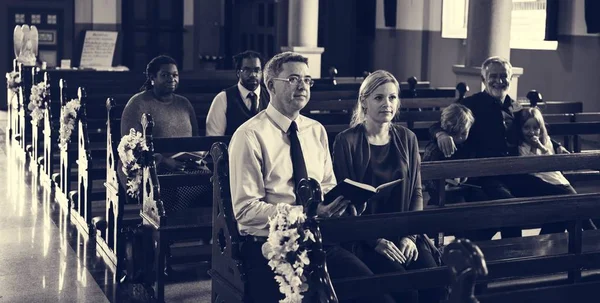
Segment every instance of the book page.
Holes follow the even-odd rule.
[[[388,187],[397,185],[398,184],[404,180],[402,179],[396,179],[398,180],[391,181],[387,183],[381,184],[381,185],[377,187],[376,191],[378,192]]]
[[[363,183],[362,183],[346,178],[344,181],[344,182],[354,186],[368,191],[375,192],[376,192],[376,190],[373,186]]]

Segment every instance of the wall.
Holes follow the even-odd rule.
[[[78,66],[86,30],[111,31],[121,31],[121,16],[122,0],[76,0],[74,3],[74,36],[74,46],[72,60],[72,66]],[[121,35],[119,35],[115,51],[113,62],[113,66],[120,65],[122,61],[121,59],[122,47]]]
[[[546,100],[567,100],[582,101],[584,105],[584,111],[600,111],[600,34],[587,34],[584,15],[584,0],[572,0],[570,1],[560,1],[559,45],[557,51],[542,51],[512,50],[511,57],[513,64],[524,68],[525,75],[521,77],[519,85],[521,95],[525,93],[528,88],[539,90]]]
[[[9,18],[14,18],[14,16],[9,16],[9,9],[15,7],[17,8],[25,6],[23,0],[0,0],[0,46],[0,72],[2,75],[12,69],[12,61],[14,57],[13,44],[13,28],[8,28]],[[72,57],[73,43],[72,39],[67,38],[73,36],[73,19],[74,13],[73,0],[55,1],[33,0],[27,0],[27,7],[33,9],[39,8],[44,9],[58,9],[64,12],[63,19],[64,38],[62,43],[63,53],[62,58],[68,58]],[[0,85],[0,96],[6,96],[6,85]],[[0,109],[6,110],[6,102],[0,102]]]
[[[600,111],[600,86],[597,81],[600,77],[600,36],[586,34],[584,14],[584,0],[560,1],[559,32],[559,45],[557,51],[511,49],[511,61],[513,65],[524,68],[524,74],[519,79],[519,97],[524,95],[531,89],[535,89],[542,93],[545,100],[571,100],[584,102],[584,111]],[[383,0],[377,0],[377,10],[373,69],[385,68],[389,70],[401,80],[413,75],[420,79],[431,81],[432,85],[446,87],[455,86],[456,78],[451,69],[453,64],[465,64],[465,44],[461,39],[449,39],[441,38],[441,14],[442,0],[398,0],[397,24],[395,28],[385,28],[383,18]]]

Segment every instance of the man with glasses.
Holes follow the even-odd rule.
[[[283,203],[303,207],[296,201],[295,188],[301,179],[311,178],[320,183],[322,192],[326,193],[336,185],[326,130],[321,123],[299,114],[310,99],[310,88],[314,83],[309,73],[308,59],[299,54],[291,52],[285,52],[274,56],[265,66],[265,84],[271,96],[271,101],[267,108],[240,126],[232,137],[229,148],[231,199],[240,234],[245,237],[241,250],[248,287],[248,292],[251,302],[279,302],[283,297],[275,280],[275,276],[261,250],[269,234],[268,219],[276,214],[276,204]],[[336,278],[373,275],[372,271],[354,255],[338,245],[326,245],[327,267],[332,278]],[[344,214],[357,215],[357,209],[340,195],[332,202],[326,205],[319,203],[316,212],[318,217],[336,217]],[[393,302],[389,297],[374,293],[374,297],[366,298],[364,302]]]
[[[206,123],[206,136],[213,136],[232,135],[239,126],[262,110],[264,110],[269,102],[269,95],[266,89],[261,85],[262,75],[262,59],[260,54],[256,52],[248,50],[237,55],[233,58],[239,81],[236,85],[230,87],[219,93],[214,99],[208,113]]]

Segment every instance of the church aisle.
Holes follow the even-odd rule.
[[[56,217],[57,209],[48,192],[41,189],[21,160],[16,160],[14,149],[7,145],[5,128],[7,113],[0,110],[0,302],[108,302],[107,298],[86,267],[85,244],[69,246],[70,238],[65,216],[60,214]],[[77,252],[71,247],[78,247]]]

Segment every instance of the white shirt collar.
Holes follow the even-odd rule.
[[[266,111],[267,116],[270,117],[279,128],[286,133],[287,133],[288,130],[292,122],[292,120],[287,117],[277,110],[272,104],[273,103],[269,103],[265,111]],[[295,121],[296,121],[298,129],[300,130],[300,125],[302,120],[302,116],[298,114],[298,116]]]
[[[243,99],[247,99],[249,92],[250,94],[250,90],[246,89],[238,80],[237,86],[241,96],[242,96]],[[258,87],[253,91],[257,97],[257,100],[261,99],[260,98],[261,87],[259,84]]]

